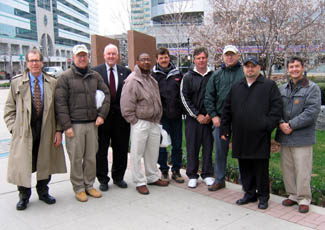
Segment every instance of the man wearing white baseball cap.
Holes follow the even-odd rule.
[[[240,56],[239,51],[237,47],[233,45],[226,45],[223,50],[223,56],[222,54],[223,63],[220,69],[214,72],[209,81],[207,85],[205,97],[205,106],[208,113],[212,119],[213,125],[213,133],[215,144],[215,176],[216,176],[214,184],[208,187],[208,191],[215,191],[225,187],[225,174],[227,162],[227,156],[229,145],[229,139],[225,140],[220,139],[220,118],[222,114],[223,109],[225,100],[232,86],[238,81],[244,77],[243,68],[239,60]]]
[[[96,153],[98,149],[97,132],[98,126],[102,125],[109,111],[110,103],[110,95],[109,90],[101,76],[95,71],[90,69],[88,65],[89,61],[89,53],[87,47],[82,44],[73,47],[73,62],[72,67],[62,73],[56,85],[55,98],[55,107],[58,119],[61,126],[65,133],[66,141],[66,146],[70,161],[71,168],[70,173],[70,178],[75,194],[76,199],[81,202],[85,202],[89,199],[87,195],[97,198],[101,197],[101,193],[93,187],[96,175]],[[104,91],[105,97],[101,107],[97,109],[95,100],[96,90]]]

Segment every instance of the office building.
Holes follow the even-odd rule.
[[[24,56],[28,50],[34,47],[40,49],[44,57],[44,63],[48,66],[61,66],[64,70],[71,64],[72,48],[74,45],[82,43],[90,47],[90,33],[98,31],[97,16],[95,12],[97,5],[97,0],[0,0],[0,71],[5,71],[11,74],[19,73],[24,70]]]

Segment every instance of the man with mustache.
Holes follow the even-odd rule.
[[[180,72],[171,61],[169,51],[167,48],[161,47],[156,51],[156,64],[153,68],[152,75],[158,82],[163,110],[163,114],[160,122],[171,138],[172,149],[171,153],[172,173],[172,179],[179,183],[184,183],[184,180],[180,173],[180,169],[182,165],[182,105],[180,97],[180,84],[182,79],[182,75]],[[166,181],[170,180],[168,175],[169,167],[167,163],[168,159],[168,154],[166,148],[160,148],[158,162],[162,176],[161,179]]]

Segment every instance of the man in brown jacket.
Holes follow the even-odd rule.
[[[16,206],[16,210],[23,210],[27,208],[31,194],[31,174],[37,171],[37,182],[36,189],[40,200],[48,204],[53,204],[56,202],[55,198],[49,195],[48,191],[49,189],[48,184],[51,178],[51,174],[58,173],[66,173],[66,168],[64,154],[61,142],[62,138],[62,134],[55,118],[54,101],[54,91],[56,83],[56,79],[42,72],[43,62],[43,57],[39,50],[33,49],[28,51],[25,58],[28,69],[22,74],[16,76],[12,79],[10,89],[4,110],[4,119],[8,129],[12,136],[8,165],[8,171],[7,178],[8,182],[18,186],[19,196],[19,201]]]
[[[159,153],[160,137],[160,129],[158,125],[162,115],[162,106],[159,91],[158,84],[154,78],[150,75],[151,65],[150,55],[143,53],[138,56],[134,70],[125,81],[121,96],[121,111],[123,116],[131,125],[131,148],[130,152],[131,158],[131,168],[133,180],[136,184],[137,191],[141,194],[150,194],[146,184],[150,185],[167,186],[168,182],[160,180],[157,166],[157,162]],[[144,157],[145,175],[143,173],[141,167],[141,158]]]
[[[65,133],[67,150],[70,160],[71,169],[70,172],[70,178],[76,198],[79,202],[85,202],[89,199],[87,195],[97,198],[101,197],[101,193],[93,187],[96,175],[96,153],[98,149],[98,126],[102,125],[109,111],[110,101],[109,91],[102,78],[97,72],[90,69],[88,65],[89,59],[87,46],[83,45],[76,45],[73,49],[73,64],[71,68],[63,72],[60,77],[56,86],[55,101],[56,112],[60,123]],[[97,89],[103,91],[105,97],[101,107],[97,110],[95,97]]]

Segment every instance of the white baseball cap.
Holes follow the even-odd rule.
[[[73,54],[76,55],[82,52],[84,52],[88,54],[88,50],[86,46],[83,44],[77,44],[79,45],[75,45],[73,48]]]
[[[226,52],[231,52],[235,53],[235,54],[239,52],[236,46],[230,45],[226,45],[228,46],[225,46],[223,50],[223,54],[228,53]]]

